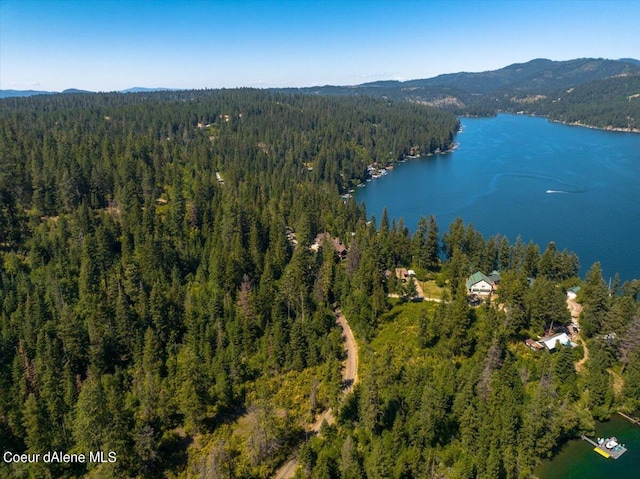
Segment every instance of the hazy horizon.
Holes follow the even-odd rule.
[[[640,41],[631,41],[640,13],[640,2],[620,1],[577,1],[573,2],[531,1],[410,1],[393,3],[386,1],[279,1],[100,1],[94,2],[1,0],[0,5],[0,89],[58,91],[73,88],[94,91],[117,91],[134,87],[184,89],[249,87],[270,88],[360,84],[375,81],[429,78],[448,73],[489,71],[538,58],[560,61],[578,58],[640,58]]]
[[[431,77],[426,77],[422,78],[409,78],[400,80],[384,79],[374,79],[368,80],[359,84],[329,84],[303,85],[295,87],[257,86],[249,87],[241,85],[234,87],[192,87],[176,88],[159,85],[155,86],[143,85],[136,85],[116,90],[90,90],[80,89],[72,86],[59,90],[41,90],[37,88],[26,88],[22,89],[10,88],[0,88],[3,91],[42,91],[48,93],[60,93],[71,90],[85,91],[95,93],[126,92],[137,89],[153,91],[160,91],[164,90],[169,91],[217,89],[250,88],[262,89],[283,88],[309,88],[331,86],[358,86],[363,84],[380,82],[381,81],[397,81],[402,82],[433,78]],[[435,76],[461,73],[481,73],[488,70],[474,72],[468,71],[444,72]],[[638,59],[632,58],[605,58],[605,60],[630,60],[639,61]],[[517,64],[524,64],[537,59],[531,59],[524,61],[514,63]],[[498,70],[514,64],[510,64],[495,69]],[[567,59],[571,61],[576,59]]]

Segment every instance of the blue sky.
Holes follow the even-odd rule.
[[[411,79],[432,77],[442,73],[491,70],[537,58],[564,60],[583,57],[640,58],[640,0],[598,1],[561,0],[551,1],[518,0],[502,1],[459,0],[439,1],[349,1],[307,1],[303,0],[267,1],[187,1],[93,0],[58,1],[0,0],[0,89],[62,90],[71,87],[105,92],[137,86],[187,88],[311,86],[329,84],[355,84],[384,79]]]

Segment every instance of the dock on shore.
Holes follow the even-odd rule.
[[[599,454],[606,458],[610,458],[617,459],[624,454],[627,450],[623,445],[619,445],[612,449],[608,449],[604,447],[599,445],[595,441],[583,435],[580,437],[594,446],[594,452]]]
[[[618,411],[618,414],[632,423],[638,425],[640,425],[640,420],[636,418],[631,417],[623,413]]]

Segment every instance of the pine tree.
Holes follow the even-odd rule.
[[[597,261],[587,273],[585,281],[583,297],[583,307],[580,318],[581,329],[589,338],[605,328],[604,318],[606,318],[610,301],[608,289],[602,277],[600,264]]]
[[[427,262],[427,268],[434,270],[438,270],[440,263],[440,254],[439,231],[435,216],[431,215],[429,218],[428,234],[427,235],[425,247],[425,255]]]
[[[423,215],[418,222],[417,229],[412,239],[411,250],[413,261],[417,268],[426,269],[428,264],[428,259],[426,249],[426,245],[428,230],[428,224],[426,219]]]
[[[73,430],[77,445],[81,450],[88,451],[95,451],[102,450],[105,445],[105,436],[111,425],[111,418],[107,409],[105,396],[100,381],[90,375],[84,382],[80,391],[76,405],[74,426]]]

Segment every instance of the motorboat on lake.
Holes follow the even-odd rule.
[[[602,446],[610,450],[614,450],[619,447],[619,443],[616,437],[612,437],[608,438],[598,438],[597,441],[599,446]]]

